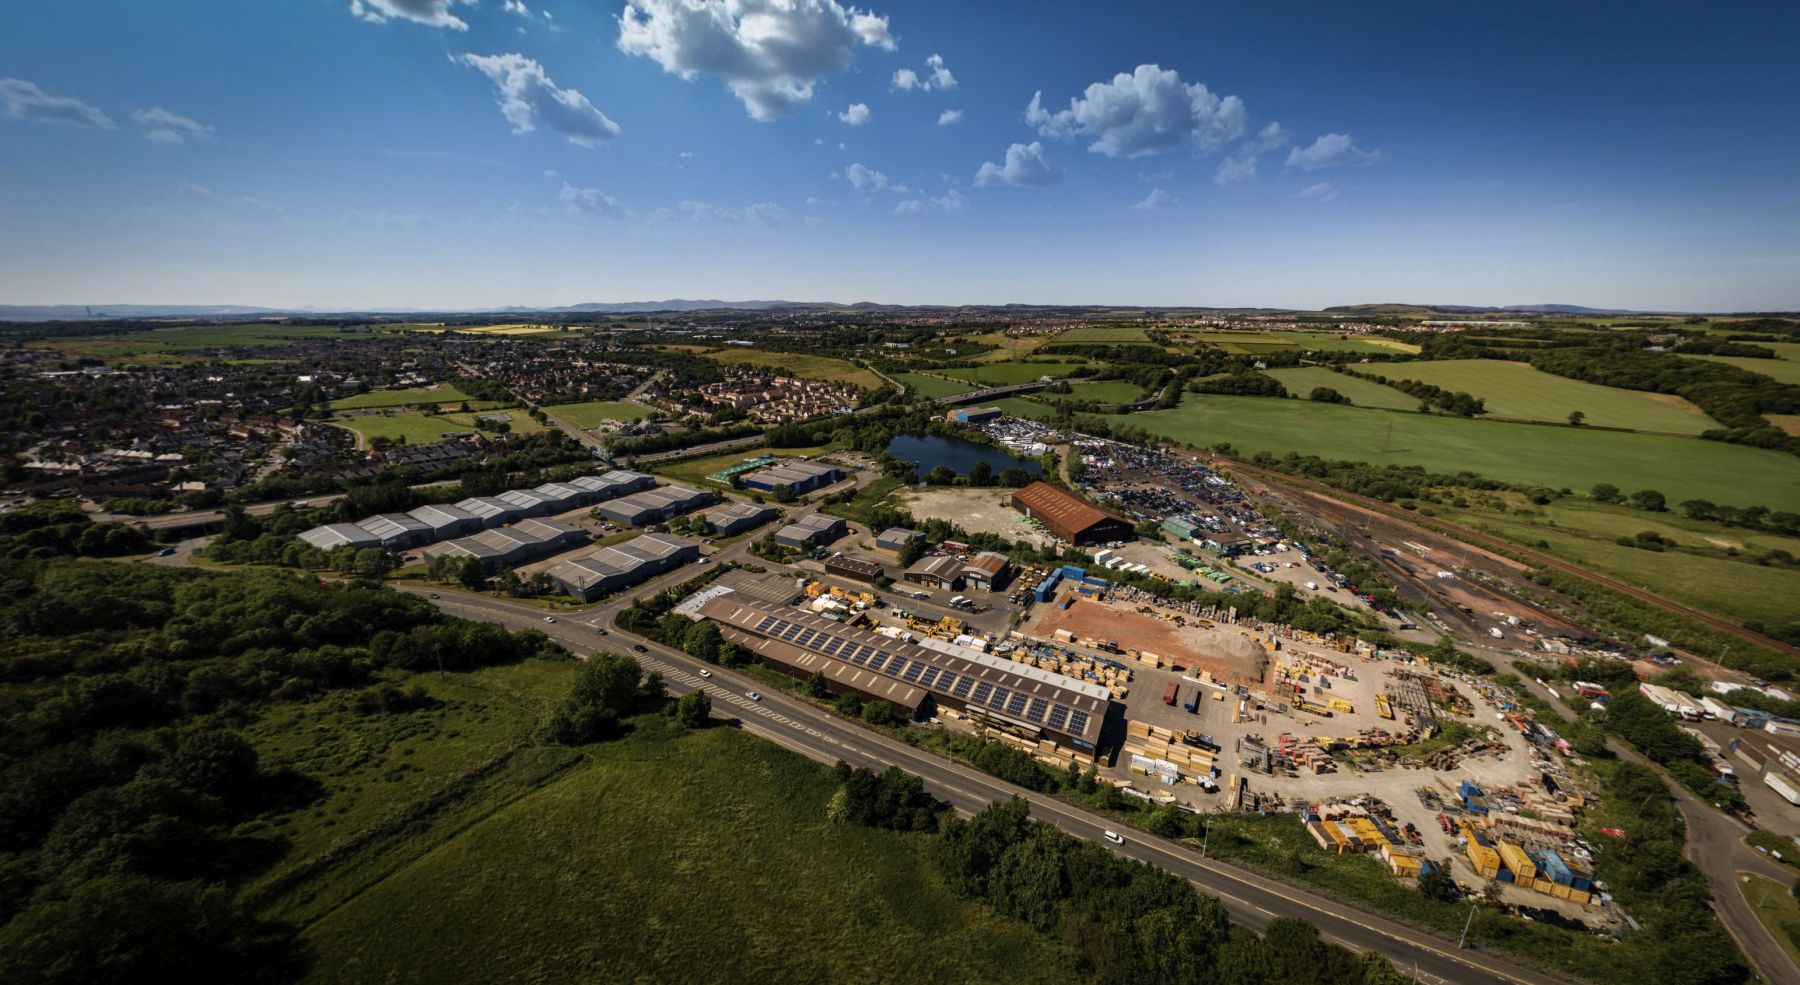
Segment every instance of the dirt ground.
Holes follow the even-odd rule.
[[[917,518],[935,517],[948,520],[972,533],[978,532],[995,534],[1016,541],[1023,540],[1040,547],[1051,544],[1054,538],[1040,528],[1024,520],[1023,515],[1010,507],[1010,490],[992,489],[914,488],[899,493],[903,506]]]
[[[1191,673],[1203,670],[1231,683],[1261,684],[1265,652],[1260,645],[1234,627],[1226,626],[1208,629],[1192,623],[1183,627],[1158,616],[1142,614],[1125,605],[1079,599],[1067,609],[1061,609],[1059,602],[1035,607],[1035,619],[1024,629],[1028,635],[1047,640],[1055,639],[1055,630],[1066,629],[1080,639],[1114,640],[1122,649],[1157,654],[1165,664],[1182,665]]]

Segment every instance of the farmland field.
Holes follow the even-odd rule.
[[[637,403],[622,401],[591,401],[582,403],[551,405],[542,408],[546,414],[571,426],[582,429],[591,429],[604,420],[638,421],[650,415],[651,409]]]
[[[971,384],[945,380],[917,373],[892,374],[895,381],[911,387],[923,397],[934,398],[967,392],[978,388]]]
[[[928,859],[926,838],[828,821],[827,804],[838,784],[825,767],[732,728],[685,732],[660,715],[628,720],[626,737],[578,750],[525,750],[545,763],[536,776],[476,789],[486,802],[464,807],[461,825],[441,825],[382,844],[388,864],[364,867],[359,893],[338,892],[335,907],[310,906],[302,935],[318,952],[310,981],[465,982],[525,981],[668,982],[710,981],[1061,982],[1079,978],[1064,946],[951,894]],[[383,779],[373,774],[359,780],[380,787]],[[526,693],[525,711],[542,699]]]
[[[1733,559],[1711,541],[1772,543],[1791,552],[1800,546],[1793,538],[1733,529],[1615,507],[1589,503],[1594,510],[1586,512],[1571,502],[1570,509],[1545,509],[1556,525],[1546,524],[1543,518],[1434,508],[1439,515],[1531,547],[1542,541],[1559,557],[1648,588],[1666,597],[1740,622],[1759,621],[1771,628],[1797,620],[1791,599],[1800,597],[1800,572],[1775,565],[1758,565],[1749,556]],[[1617,536],[1632,536],[1641,531],[1656,531],[1687,550],[1657,552],[1616,544]],[[1712,534],[1695,533],[1680,525],[1713,529]]]
[[[330,405],[333,410],[345,410],[414,405],[426,403],[458,403],[473,399],[453,384],[396,390],[376,390],[332,401]]]
[[[1289,393],[1305,400],[1313,388],[1324,387],[1334,389],[1351,400],[1355,406],[1409,411],[1418,408],[1418,400],[1390,387],[1332,371],[1323,367],[1289,367],[1262,371],[1267,375],[1280,381]]]
[[[975,359],[980,362],[1001,362],[1027,357],[1043,345],[1054,340],[1053,336],[1032,334],[1022,335],[1012,335],[1005,332],[989,332],[983,334],[968,336],[969,341],[999,347],[992,351],[983,353]]]
[[[1067,329],[1054,337],[1055,343],[1106,344],[1110,345],[1125,344],[1150,344],[1151,340],[1146,330],[1140,327],[1084,327]]]
[[[1110,418],[1194,445],[1209,446],[1227,440],[1242,452],[1296,453],[1379,464],[1415,465],[1443,473],[1467,470],[1497,479],[1585,491],[1598,482],[1612,483],[1626,490],[1661,490],[1672,504],[1696,497],[1739,506],[1763,505],[1775,510],[1800,510],[1800,460],[1777,452],[1683,437],[1563,428],[1551,431],[1540,425],[1475,420],[1263,398],[1188,395],[1179,408]]]
[[[965,380],[985,386],[1003,386],[1034,381],[1042,376],[1065,377],[1075,370],[1086,364],[1077,362],[1065,363],[1037,363],[1003,362],[973,367],[962,367],[937,371],[943,375]]]
[[[846,383],[867,389],[875,389],[884,385],[884,381],[876,374],[842,359],[801,353],[766,351],[749,348],[732,347],[728,350],[704,353],[704,357],[728,365],[745,364],[774,370],[781,374],[832,382]]]
[[[1400,353],[1415,354],[1420,351],[1418,346],[1376,336],[1346,334],[1342,337],[1331,332],[1275,332],[1209,330],[1190,333],[1184,336],[1200,343],[1212,344],[1227,352],[1243,355],[1253,355],[1288,349],[1377,353]]]
[[[273,347],[309,340],[330,339],[353,340],[386,331],[379,328],[348,331],[335,326],[303,326],[268,323],[229,325],[214,324],[155,329],[112,335],[74,336],[26,342],[27,348],[55,348],[72,357],[88,357],[111,361],[128,360],[163,363],[192,361],[209,351],[245,347]]]
[[[1391,379],[1417,380],[1452,391],[1465,392],[1484,400],[1489,417],[1563,424],[1573,410],[1583,412],[1589,425],[1674,434],[1696,435],[1719,425],[1692,404],[1679,397],[1606,387],[1544,373],[1522,363],[1477,359],[1416,362],[1367,369]]]
[[[1781,356],[1775,360],[1767,359],[1729,356],[1693,355],[1685,358],[1706,360],[1725,364],[1770,377],[1781,383],[1800,384],[1800,343],[1753,343],[1777,351]]]

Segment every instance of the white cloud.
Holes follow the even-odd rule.
[[[1379,150],[1366,151],[1357,147],[1349,135],[1338,133],[1329,133],[1320,136],[1310,145],[1304,148],[1297,147],[1290,151],[1285,164],[1289,168],[1309,171],[1344,166],[1368,166],[1384,160],[1386,156]]]
[[[945,195],[922,200],[913,199],[899,202],[893,210],[895,215],[919,215],[929,210],[949,214],[956,214],[965,211],[968,204],[966,198],[958,191],[951,189]]]
[[[532,16],[531,12],[528,6],[520,0],[504,0],[501,8],[505,11],[523,17],[528,18]]]
[[[1042,144],[1035,141],[1030,144],[1013,143],[1007,150],[1003,164],[984,162],[976,173],[975,183],[979,186],[1007,185],[1026,186],[1040,186],[1053,184],[1061,179],[1061,172],[1055,169],[1045,157]]]
[[[146,138],[153,142],[169,144],[182,144],[191,139],[204,139],[212,134],[213,128],[186,117],[175,114],[160,107],[134,110],[130,115],[132,121],[145,131]]]
[[[934,54],[927,58],[927,65],[931,72],[930,77],[925,81],[923,88],[927,90],[937,89],[942,90],[957,88],[958,83],[954,76],[947,68],[943,59],[940,55]]]
[[[473,6],[477,0],[350,0],[349,7],[352,14],[371,23],[384,23],[393,17],[431,26],[462,31],[467,30],[467,24],[453,14],[452,9],[460,4]]]
[[[1279,123],[1270,123],[1259,132],[1255,138],[1237,146],[1230,154],[1219,163],[1214,179],[1217,184],[1226,185],[1249,180],[1258,174],[1258,162],[1261,155],[1288,143],[1289,135]]]
[[[677,156],[683,160],[693,159],[696,155],[695,152],[689,151],[680,151]]]
[[[1297,197],[1312,199],[1323,202],[1328,202],[1336,198],[1336,190],[1330,182],[1320,182],[1306,187],[1299,192]]]
[[[872,115],[868,105],[861,103],[852,103],[843,111],[837,114],[840,121],[852,126],[859,126],[869,121]]]
[[[896,71],[892,78],[892,88],[900,90],[918,90],[925,91],[955,89],[959,84],[940,55],[934,54],[926,59],[926,75],[922,77],[918,72],[910,68],[902,68]]]
[[[888,191],[900,194],[906,194],[910,191],[904,183],[890,183],[886,175],[882,172],[869,168],[858,162],[850,165],[845,169],[844,176],[853,188],[859,191]]]
[[[578,90],[557,87],[538,62],[516,53],[488,56],[466,54],[451,58],[484,72],[499,90],[499,105],[505,118],[513,124],[515,134],[532,133],[540,122],[562,133],[571,143],[592,148],[608,143],[620,136],[621,127],[592,105]]]
[[[565,211],[571,215],[584,215],[610,217],[622,215],[624,211],[616,199],[594,188],[579,188],[564,180],[557,198]]]
[[[961,121],[963,117],[963,111],[959,109],[946,109],[939,116],[937,120],[937,126],[944,126],[951,125]]]
[[[702,201],[684,200],[677,207],[680,214],[693,222],[706,222],[711,221],[750,225],[765,225],[778,223],[786,218],[787,212],[779,205],[772,202],[755,203],[742,208],[719,207]],[[675,216],[667,210],[659,210],[655,218],[666,220]]]
[[[1026,120],[1045,136],[1064,138],[1079,136],[1093,139],[1088,150],[1114,158],[1131,158],[1166,152],[1191,141],[1197,153],[1214,151],[1243,134],[1247,112],[1238,96],[1217,96],[1200,83],[1184,84],[1178,72],[1143,63],[1131,74],[1119,73],[1109,82],[1091,83],[1081,96],[1071,99],[1069,108],[1052,114],[1041,106],[1041,92],[1035,94],[1026,111]]]
[[[756,121],[769,121],[785,115],[812,98],[815,83],[852,65],[858,44],[892,50],[896,47],[885,17],[843,6],[836,0],[628,0],[618,19],[620,30],[617,46],[627,54],[648,57],[668,72],[689,81],[702,74],[719,76]]]
[[[1156,211],[1165,209],[1177,203],[1178,199],[1158,186],[1151,189],[1144,199],[1134,204],[1131,208],[1148,211]]]
[[[87,128],[112,129],[115,124],[102,110],[73,97],[48,94],[32,82],[13,78],[0,79],[0,102],[9,118],[38,122],[52,122]]]

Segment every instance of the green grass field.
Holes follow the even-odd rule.
[[[88,357],[111,361],[134,361],[150,363],[191,362],[211,351],[234,348],[278,346],[315,339],[356,339],[383,332],[384,328],[365,329],[354,332],[345,331],[335,326],[303,326],[265,323],[226,325],[215,324],[161,328],[115,335],[74,336],[26,343],[28,348],[55,348],[72,357]]]
[[[1070,396],[1076,400],[1092,402],[1127,403],[1139,400],[1143,395],[1143,388],[1134,383],[1116,381],[1072,384]]]
[[[1305,399],[1312,389],[1319,387],[1333,388],[1351,400],[1355,406],[1408,411],[1417,409],[1418,400],[1390,387],[1332,371],[1323,367],[1289,367],[1263,371],[1267,375],[1280,381],[1289,393]]]
[[[984,406],[992,406],[1000,409],[1009,416],[1039,420],[1048,420],[1055,416],[1056,409],[1047,403],[1040,402],[1044,395],[1033,395],[1040,398],[1035,400],[1016,397],[1008,397],[986,403]]]
[[[1139,327],[1082,327],[1068,329],[1055,336],[1054,342],[1061,343],[1104,344],[1108,345],[1129,344],[1152,344],[1146,329]]]
[[[1484,511],[1463,511],[1432,507],[1438,515],[1534,548],[1542,540],[1556,556],[1647,588],[1670,599],[1740,622],[1761,621],[1768,629],[1797,620],[1793,599],[1800,598],[1800,570],[1755,564],[1749,557],[1733,558],[1711,541],[1737,542],[1752,539],[1782,542],[1782,549],[1794,551],[1794,539],[1719,528],[1712,539],[1680,528],[1674,521],[1660,523],[1656,515],[1631,510],[1637,517],[1583,512],[1579,504],[1563,500],[1554,506],[1568,505],[1545,516],[1512,516]],[[1679,549],[1657,552],[1616,544],[1617,536],[1632,536],[1642,531],[1655,531],[1675,542]]]
[[[1001,362],[972,367],[963,367],[938,371],[942,375],[964,380],[984,386],[1002,386],[1034,381],[1043,376],[1065,377],[1085,364],[1077,362],[1065,363],[1039,363]]]
[[[1720,426],[1691,403],[1679,397],[1605,387],[1541,372],[1523,363],[1473,359],[1468,360],[1418,361],[1370,370],[1391,379],[1417,380],[1457,392],[1466,392],[1485,401],[1488,417],[1564,424],[1572,411],[1582,411],[1589,425],[1674,434],[1694,435]]]
[[[527,750],[512,757],[527,761],[475,784],[434,822],[424,821],[355,853],[282,898],[318,955],[308,980],[461,983],[508,981],[697,982],[735,981],[1066,982],[1079,977],[1062,945],[950,894],[925,856],[924,838],[828,822],[825,809],[837,783],[824,767],[729,727],[683,733],[659,715],[631,720],[627,737],[577,750]],[[494,701],[439,724],[479,734],[464,743],[464,769],[517,743],[527,719],[541,712],[542,690],[508,694],[504,673],[494,673]],[[311,737],[333,762],[360,755],[356,737]],[[392,800],[381,773],[363,768],[337,780]],[[348,839],[374,819],[325,813],[341,819],[333,838]],[[421,799],[447,784],[429,768],[418,784]]]
[[[1729,356],[1693,355],[1685,358],[1706,360],[1725,364],[1770,377],[1778,382],[1790,384],[1800,384],[1800,344],[1786,343],[1754,343],[1779,350],[1795,350],[1793,354],[1784,353],[1779,359],[1767,359]]]
[[[402,414],[369,414],[344,416],[333,419],[332,423],[358,433],[364,446],[378,438],[403,439],[409,444],[423,444],[438,441],[444,434],[480,430],[490,434],[498,433],[492,424],[476,424],[476,413],[454,413],[431,415],[410,411]],[[512,419],[508,422],[512,433],[529,434],[543,431],[543,426],[520,410],[505,411]]]
[[[1775,510],[1800,510],[1800,460],[1777,452],[1691,438],[1578,429],[1372,410],[1300,401],[1189,394],[1179,408],[1111,418],[1190,444],[1204,447],[1228,440],[1242,453],[1290,451],[1333,459],[1420,466],[1445,473],[1467,470],[1498,479],[1585,491],[1597,483],[1610,482],[1626,490],[1657,489],[1673,504],[1696,497],[1739,506],[1763,505]]]
[[[345,410],[414,405],[424,403],[459,404],[463,401],[473,399],[452,383],[435,386],[395,390],[376,390],[332,401],[330,407],[335,410]]]
[[[875,389],[885,385],[883,380],[875,373],[842,359],[808,354],[756,350],[752,348],[731,347],[725,350],[705,353],[703,357],[729,365],[745,364],[774,369],[783,374],[809,379],[846,383],[867,389]]]
[[[965,382],[950,381],[917,373],[892,374],[895,381],[910,386],[923,397],[932,398],[963,393],[978,388]]]
[[[580,429],[589,429],[597,426],[604,420],[637,421],[649,416],[652,411],[643,405],[624,401],[591,401],[581,403],[552,405],[541,408],[551,417]]]

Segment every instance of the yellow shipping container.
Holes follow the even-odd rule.
[[[1522,848],[1510,842],[1500,841],[1498,845],[1498,851],[1502,860],[1515,877],[1515,883],[1523,885],[1529,884],[1535,879],[1536,867]]]

